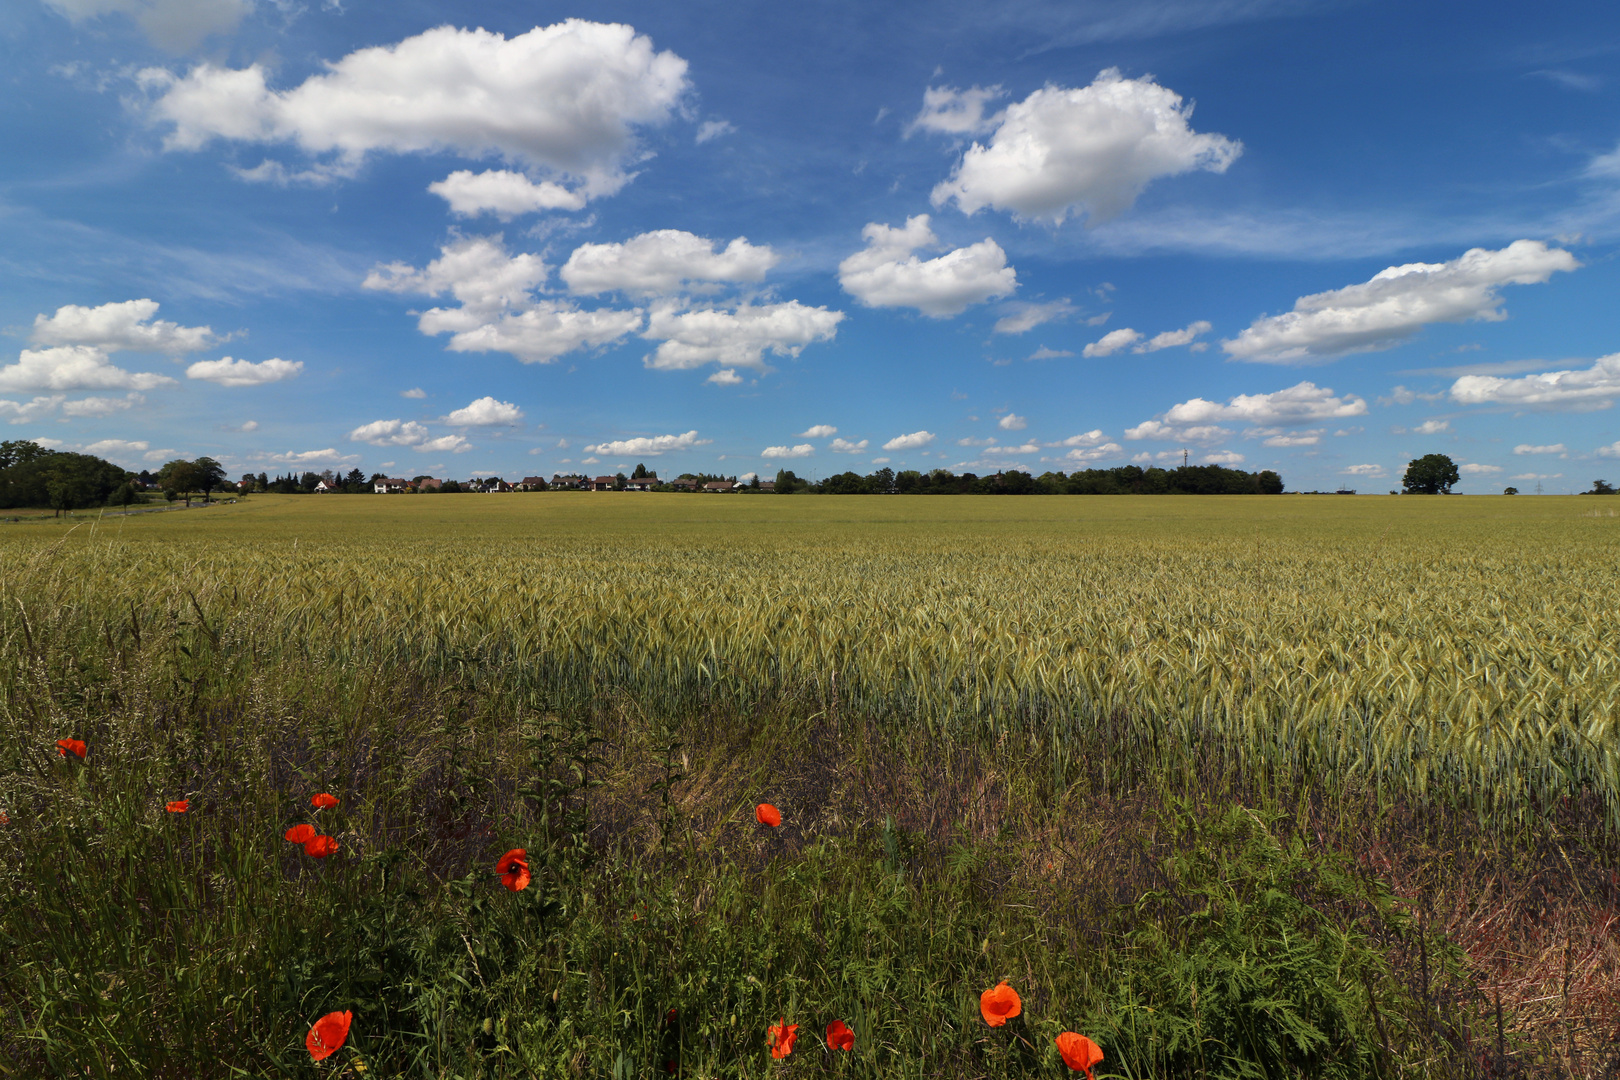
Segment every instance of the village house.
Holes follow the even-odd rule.
[[[432,491],[438,491],[442,489],[443,481],[439,479],[431,477],[424,477],[416,482],[415,486],[419,492]]]
[[[409,482],[402,478],[384,478],[374,481],[374,492],[378,494],[397,494],[404,493]]]
[[[551,483],[552,488],[574,489],[582,487],[585,483],[587,478],[580,474],[554,474]]]
[[[517,491],[531,491],[544,490],[548,486],[543,478],[538,476],[525,477],[513,486]]]
[[[703,484],[703,490],[709,492],[733,492],[737,490],[739,485],[731,481],[716,481]]]
[[[313,489],[315,493],[328,493],[341,491],[341,486],[340,481],[323,479],[317,483]]]
[[[680,490],[695,491],[697,487],[697,481],[689,478],[678,478],[668,482],[668,486]]]
[[[585,482],[583,486],[586,490],[597,491],[606,491],[614,489],[616,482],[616,478],[612,476],[598,476]]]
[[[660,483],[655,473],[642,477],[629,479],[626,483],[627,490],[650,491]]]
[[[764,480],[759,482],[759,490],[763,492],[774,493],[776,489],[776,485],[774,480]]]

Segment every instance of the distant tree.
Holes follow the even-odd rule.
[[[33,441],[23,440],[11,440],[9,441],[0,441],[0,470],[28,464],[55,453]]]
[[[638,462],[632,474],[631,479],[643,479],[650,475],[644,464]]]
[[[791,470],[778,470],[775,479],[775,494],[793,494],[804,490],[809,486]]]
[[[1503,494],[1506,495],[1516,495],[1519,494],[1518,488],[1511,486],[1505,488]]]
[[[461,493],[463,490],[462,486],[456,481],[445,481],[441,486],[439,490],[440,494],[449,493]]]
[[[317,485],[322,482],[322,476],[312,471],[305,471],[299,479],[298,485],[301,490],[306,493],[313,493]]]
[[[260,491],[264,491],[268,490],[270,482],[267,473],[261,471],[256,478],[256,490]]]
[[[203,456],[198,458],[192,463],[195,470],[197,487],[202,491],[205,502],[209,501],[211,492],[224,486],[227,474],[221,464],[211,457]]]
[[[122,468],[100,458],[84,454],[48,451],[34,453],[16,443],[10,443],[6,452],[13,464],[0,470],[0,507],[50,507],[58,512],[103,504],[116,489],[130,479],[130,474]]]
[[[1602,479],[1598,479],[1594,481],[1591,490],[1582,494],[1603,495],[1612,495],[1617,493],[1617,489]]]
[[[194,463],[183,459],[175,459],[165,464],[157,473],[157,481],[170,501],[183,497],[186,506],[190,506],[192,492],[200,489],[200,480]]]
[[[138,495],[132,483],[127,481],[115,489],[108,499],[109,505],[127,507],[138,500]]]
[[[1402,480],[1404,492],[1420,494],[1450,494],[1452,487],[1460,481],[1460,474],[1456,465],[1449,456],[1441,454],[1430,454],[1410,461]]]
[[[895,472],[886,466],[873,472],[867,477],[868,489],[874,493],[887,494],[893,492],[895,487]]]

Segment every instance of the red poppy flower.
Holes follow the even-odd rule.
[[[304,843],[304,849],[307,855],[317,858],[325,858],[339,849],[339,844],[333,837],[324,835],[316,835]]]
[[[286,841],[297,844],[305,844],[317,837],[317,832],[313,826],[306,823],[300,823],[288,829],[284,835]]]
[[[779,1020],[778,1025],[773,1025],[768,1028],[768,1037],[771,1041],[770,1051],[773,1058],[778,1059],[784,1058],[791,1054],[796,1037],[798,1025],[787,1025],[784,1017]]]
[[[338,1050],[345,1043],[352,1021],[352,1011],[329,1013],[315,1022],[306,1037],[306,1047],[314,1061],[324,1060]]]
[[[315,808],[320,809],[335,807],[341,802],[338,798],[328,793],[323,792],[315,795],[311,799],[311,803]]]
[[[85,742],[75,739],[59,739],[56,744],[59,749],[59,756],[66,757],[70,752],[81,759],[86,757],[87,747]]]
[[[854,1043],[854,1033],[840,1020],[836,1020],[827,1025],[826,1034],[829,1047],[849,1051],[853,1049]]]
[[[531,880],[525,849],[510,849],[497,861],[496,872],[501,875],[502,884],[512,892],[521,891],[529,885]]]
[[[980,1003],[981,1013],[986,1023],[992,1027],[1002,1026],[1009,1020],[1018,1016],[1021,1012],[1021,1001],[1018,995],[1005,980],[996,986],[982,993]]]
[[[3,812],[0,812],[0,825],[9,825],[12,821],[7,814]]]
[[[782,819],[781,813],[774,805],[767,803],[761,803],[756,806],[756,820],[762,824],[774,828],[780,826]]]
[[[171,813],[186,813],[189,809],[189,800],[175,800],[166,803],[166,810]]]
[[[1058,1035],[1055,1040],[1059,1052],[1065,1064],[1073,1071],[1083,1071],[1089,1080],[1093,1080],[1092,1068],[1103,1060],[1104,1055],[1099,1046],[1088,1037],[1073,1032],[1065,1031]]]

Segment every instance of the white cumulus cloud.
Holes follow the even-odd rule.
[[[142,394],[130,393],[121,398],[99,397],[88,397],[72,401],[67,401],[62,404],[62,414],[67,417],[80,418],[100,418],[144,404],[146,400]]]
[[[1002,429],[1011,431],[1022,430],[1027,427],[1027,418],[1013,413],[1009,413],[998,421],[998,427]]]
[[[465,407],[452,411],[443,418],[443,422],[455,426],[495,426],[520,424],[525,415],[519,407],[512,403],[500,401],[492,396],[486,396],[475,400]]]
[[[1069,437],[1049,445],[1055,447],[1096,447],[1108,443],[1110,438],[1098,428],[1094,430]]]
[[[763,280],[766,273],[782,259],[767,245],[753,245],[743,237],[732,239],[723,250],[715,251],[715,241],[680,230],[664,229],[644,233],[622,243],[586,243],[575,250],[559,272],[573,294],[592,295],[613,291],[640,296],[669,294],[698,283],[755,283]]]
[[[1514,447],[1513,452],[1516,455],[1567,454],[1567,449],[1564,443],[1541,445],[1519,444]]]
[[[1243,463],[1246,459],[1243,454],[1231,451],[1207,453],[1202,460],[1205,464],[1226,465],[1234,465]]]
[[[451,435],[433,437],[428,429],[420,423],[395,419],[375,421],[361,426],[351,431],[348,437],[350,441],[365,442],[375,446],[407,446],[422,452],[465,452],[474,448],[463,436]]]
[[[1459,473],[1463,475],[1490,475],[1500,473],[1504,471],[1501,466],[1475,463],[1465,463],[1458,466]]]
[[[46,0],[46,4],[76,24],[86,20],[112,14],[123,14],[132,19],[153,43],[169,52],[180,53],[190,51],[211,35],[227,33],[235,29],[242,18],[253,11],[253,0]]]
[[[1413,434],[1424,435],[1430,435],[1443,433],[1450,430],[1449,421],[1438,419],[1431,419],[1423,422],[1412,429]]]
[[[1257,428],[1252,434],[1277,436],[1269,428],[1303,425],[1324,420],[1363,415],[1368,411],[1365,401],[1353,395],[1336,396],[1331,389],[1306,381],[1282,390],[1266,394],[1237,395],[1224,404],[1196,397],[1174,406],[1160,417],[1126,430],[1126,439],[1170,439],[1190,441],[1214,441],[1231,433],[1218,425],[1231,422],[1252,424]]]
[[[0,417],[6,418],[12,423],[26,423],[36,421],[56,411],[67,400],[63,394],[37,396],[26,402],[22,402],[0,399]]]
[[[349,463],[358,461],[358,456],[343,454],[334,447],[300,452],[292,451],[260,455],[258,459],[270,463],[297,465],[303,465],[321,463]],[[385,463],[384,467],[393,464]]]
[[[799,437],[810,438],[823,438],[837,434],[838,428],[832,425],[820,424],[813,425],[803,432],[799,433]]]
[[[584,447],[587,453],[610,457],[643,455],[655,457],[664,453],[690,450],[696,447],[710,444],[712,440],[698,438],[696,429],[680,435],[662,435],[650,437],[639,437],[623,440],[610,441]]]
[[[1374,478],[1385,475],[1385,470],[1382,465],[1370,463],[1349,466],[1341,472],[1346,475]]]
[[[897,436],[884,443],[882,449],[889,451],[900,451],[918,449],[933,443],[938,436],[925,430]]]
[[[850,441],[840,437],[833,439],[828,448],[836,453],[860,453],[866,451],[869,445],[869,440]]]
[[[1085,346],[1081,353],[1087,358],[1105,357],[1133,345],[1141,340],[1143,335],[1132,328],[1120,328],[1106,334],[1099,340]]]
[[[275,358],[256,363],[227,356],[217,360],[196,362],[187,367],[186,374],[189,379],[206,381],[229,387],[257,386],[280,381],[297,376],[303,369],[303,361],[291,361]]]
[[[992,326],[993,333],[1017,335],[1049,322],[1065,319],[1076,313],[1077,309],[1067,298],[1046,302],[1008,302],[1000,307],[1006,313]]]
[[[735,126],[728,121],[722,120],[710,120],[700,124],[694,138],[695,143],[701,144],[737,131]]]
[[[744,382],[743,378],[737,374],[735,370],[730,368],[722,368],[709,375],[705,381],[711,383],[722,386],[729,386],[738,385]]]
[[[448,292],[460,306],[431,308],[419,315],[418,327],[425,335],[451,334],[449,349],[461,352],[506,352],[525,362],[547,363],[566,353],[615,342],[641,327],[641,311],[584,310],[565,301],[533,298],[532,291],[549,277],[549,269],[537,254],[508,255],[500,235],[459,238],[441,249],[441,257],[419,270],[402,263],[376,266],[362,283],[368,289],[439,296]]]
[[[489,212],[504,221],[519,215],[547,210],[579,210],[588,203],[585,195],[549,180],[537,182],[525,175],[511,170],[486,170],[476,173],[469,170],[456,170],[443,180],[430,184],[428,190],[446,200],[452,213],[463,218]]]
[[[843,289],[869,307],[912,307],[931,317],[942,318],[960,313],[972,304],[1010,294],[1017,288],[1016,271],[1006,264],[1005,252],[990,238],[924,261],[914,253],[917,248],[936,248],[941,245],[929,225],[928,214],[909,217],[903,229],[871,222],[861,232],[868,247],[847,257],[839,264],[839,279]]]
[[[742,304],[734,310],[712,309],[681,311],[671,305],[653,308],[644,337],[662,342],[645,360],[646,367],[663,370],[692,369],[712,362],[731,367],[764,368],[763,355],[767,350],[778,356],[797,357],[807,344],[832,339],[844,314],[821,307],[810,307],[795,301],[762,305]]]
[[[1081,464],[1102,460],[1115,459],[1123,455],[1123,448],[1118,444],[1110,441],[1106,441],[1100,444],[1092,446],[1082,446],[1071,449],[1064,455],[1064,459],[1070,463]]]
[[[1161,332],[1150,339],[1135,346],[1132,351],[1136,353],[1156,352],[1167,348],[1191,345],[1195,351],[1201,351],[1208,343],[1196,343],[1194,339],[1212,330],[1212,324],[1204,320],[1199,320],[1180,330]]]
[[[152,373],[136,373],[114,366],[103,349],[86,345],[66,345],[36,350],[22,350],[16,363],[0,367],[0,393],[39,390],[59,391],[111,389],[148,390],[175,384],[175,379]]]
[[[394,44],[361,49],[327,65],[327,70],[286,91],[270,88],[263,64],[235,70],[203,62],[181,77],[162,69],[143,70],[139,78],[157,96],[151,105],[152,119],[168,127],[167,148],[195,150],[214,140],[293,144],[335,173],[353,172],[370,152],[427,153],[450,151],[472,158],[495,157],[578,182],[586,195],[611,194],[630,178],[623,166],[637,155],[635,128],[665,123],[676,113],[688,89],[687,62],[670,51],[656,52],[650,39],[629,26],[571,19],[509,38],[497,32],[440,26]]]
[[[982,87],[975,86],[965,90],[949,87],[925,88],[923,108],[906,129],[907,136],[919,130],[952,135],[975,135],[990,131],[1000,120],[1000,114],[986,115],[986,106],[1007,95],[1001,86]]]
[[[185,327],[174,322],[152,319],[161,305],[148,298],[92,306],[66,305],[58,308],[54,315],[36,314],[30,338],[34,344],[49,346],[80,345],[98,348],[105,352],[126,351],[157,352],[178,355],[211,347],[221,341],[209,327]]]
[[[1609,408],[1620,393],[1620,352],[1597,359],[1590,368],[1551,371],[1514,378],[1484,375],[1465,375],[1455,380],[1450,390],[1451,399],[1463,404],[1496,404],[1581,411]]]
[[[1220,135],[1195,133],[1189,125],[1191,109],[1178,94],[1147,77],[1127,80],[1115,68],[1102,71],[1091,85],[1077,89],[1050,85],[1007,107],[985,146],[975,142],[966,152],[951,177],[934,188],[931,199],[937,207],[953,200],[965,214],[987,207],[1010,211],[1022,217],[1060,222],[1071,214],[1084,214],[1089,226],[1112,219],[1128,209],[1151,180],[1197,170],[1223,172],[1241,153],[1241,144]]]
[[[768,459],[783,458],[802,458],[812,456],[816,449],[812,444],[805,443],[792,446],[773,446],[765,448],[762,452],[761,456]]]
[[[1477,320],[1498,321],[1506,318],[1497,291],[1502,285],[1542,283],[1558,271],[1572,271],[1580,266],[1572,254],[1539,241],[1519,240],[1498,251],[1475,248],[1443,264],[1414,263],[1386,268],[1367,282],[1299,298],[1291,312],[1259,318],[1235,338],[1221,342],[1222,349],[1234,359],[1270,363],[1320,363],[1345,354],[1390,348],[1411,337],[1426,324]]]

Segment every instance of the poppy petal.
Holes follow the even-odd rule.
[[[325,835],[317,835],[305,842],[304,848],[307,855],[317,858],[325,858],[339,849],[339,844],[333,837]]]
[[[1065,1031],[1058,1035],[1055,1041],[1061,1057],[1068,1068],[1074,1071],[1083,1071],[1090,1080],[1093,1066],[1101,1062],[1104,1056],[1100,1047],[1089,1038],[1074,1032]]]
[[[301,844],[306,844],[316,836],[317,832],[313,826],[306,823],[301,823],[293,826],[285,832],[284,839],[290,843]]]
[[[767,803],[761,803],[756,806],[756,820],[762,824],[774,828],[780,826],[782,819],[781,813],[774,805]]]
[[[306,1037],[306,1048],[314,1061],[322,1061],[342,1047],[348,1035],[352,1020],[352,1011],[330,1013],[315,1022]]]
[[[853,1049],[854,1041],[854,1033],[842,1020],[835,1020],[827,1025],[826,1031],[828,1044],[830,1048],[848,1051]]]
[[[1021,999],[1005,980],[996,986],[981,993],[981,1014],[988,1025],[992,1027],[1003,1026],[1007,1021],[1021,1014]]]
[[[311,798],[311,804],[318,809],[324,809],[338,806],[341,802],[338,798],[328,793],[323,792],[317,794]]]
[[[798,1024],[788,1025],[783,1016],[776,1025],[768,1027],[768,1036],[771,1041],[771,1053],[773,1058],[780,1059],[787,1057],[792,1053],[798,1029]]]
[[[166,810],[171,813],[186,813],[189,809],[189,800],[177,800],[166,802]]]

